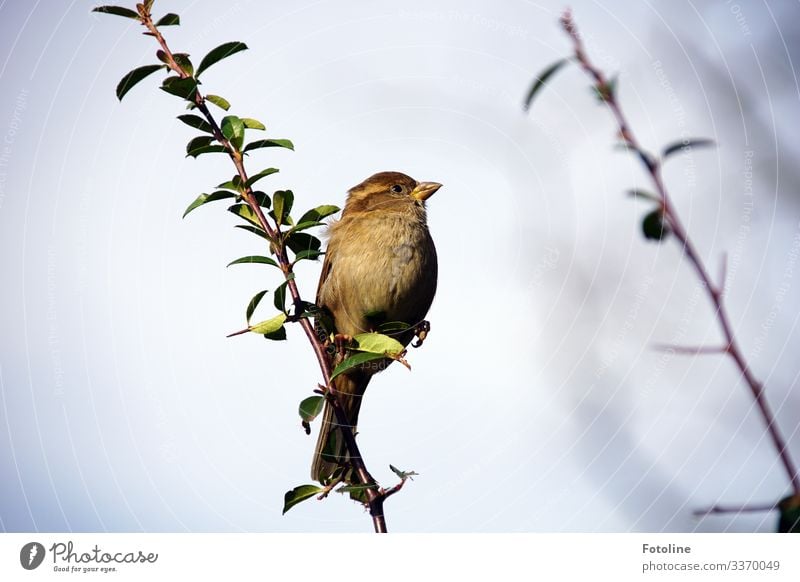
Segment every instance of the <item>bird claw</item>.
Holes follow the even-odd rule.
[[[342,334],[336,333],[333,338],[333,341],[336,348],[336,353],[338,353],[341,357],[345,357],[346,350],[353,338],[346,334]]]
[[[423,343],[431,329],[430,322],[423,320],[414,329],[417,340],[410,345],[415,348],[420,347]]]

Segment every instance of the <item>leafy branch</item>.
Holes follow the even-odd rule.
[[[663,163],[674,154],[714,145],[711,139],[686,139],[666,146],[658,157],[644,149],[631,129],[617,98],[616,80],[609,77],[592,63],[587,54],[580,35],[568,9],[563,14],[560,22],[572,43],[573,53],[571,57],[559,60],[543,71],[534,82],[524,102],[524,109],[529,110],[535,97],[554,74],[567,64],[575,62],[590,77],[595,97],[609,108],[618,128],[619,148],[636,154],[646,171],[655,193],[639,190],[628,191],[632,196],[648,200],[656,205],[645,216],[642,222],[643,235],[649,240],[662,241],[672,234],[703,286],[714,311],[723,339],[721,346],[659,346],[664,349],[680,354],[723,354],[730,357],[754,399],[772,443],[790,483],[792,494],[777,503],[752,507],[732,508],[717,506],[701,511],[701,515],[730,512],[781,510],[778,531],[789,532],[800,532],[800,476],[766,398],[763,384],[755,377],[738,344],[724,303],[725,271],[724,259],[719,281],[714,281],[681,220],[664,183],[661,171]]]
[[[154,38],[159,46],[156,55],[161,64],[142,65],[126,74],[117,85],[116,94],[120,100],[138,83],[160,69],[169,73],[159,88],[187,102],[187,110],[198,112],[179,115],[178,120],[202,133],[188,141],[185,154],[194,158],[211,153],[222,153],[228,156],[236,170],[232,178],[218,185],[214,192],[200,194],[187,208],[183,216],[206,204],[222,200],[232,200],[236,202],[227,209],[244,221],[236,227],[249,231],[266,241],[271,256],[253,255],[237,259],[228,264],[263,264],[281,270],[283,281],[274,292],[274,305],[279,313],[270,318],[251,325],[251,319],[267,291],[260,291],[248,303],[246,311],[247,328],[230,334],[258,333],[271,340],[286,340],[285,323],[299,323],[315,354],[323,380],[316,394],[302,401],[299,410],[304,428],[310,433],[310,423],[321,411],[324,398],[333,409],[349,455],[348,466],[357,481],[339,489],[358,489],[351,496],[368,506],[376,532],[387,532],[383,508],[384,500],[398,491],[412,473],[396,472],[402,481],[388,490],[381,488],[367,470],[332,379],[338,375],[367,361],[386,358],[402,360],[403,346],[388,336],[372,333],[356,337],[351,347],[355,354],[341,362],[333,369],[334,360],[329,350],[330,339],[327,330],[316,329],[311,319],[322,315],[317,306],[302,299],[295,277],[294,267],[300,260],[317,260],[322,254],[320,240],[305,231],[323,225],[323,219],[339,211],[338,207],[331,205],[318,206],[306,212],[295,222],[291,216],[295,196],[291,190],[278,190],[272,196],[254,188],[256,183],[280,170],[270,167],[249,175],[245,167],[245,157],[255,150],[275,147],[293,150],[294,146],[289,139],[259,139],[246,143],[247,130],[265,131],[265,125],[256,119],[227,114],[218,122],[209,108],[209,103],[227,112],[231,105],[224,97],[200,92],[200,75],[216,63],[248,48],[244,43],[236,41],[224,43],[210,51],[195,69],[189,54],[171,51],[159,27],[180,25],[180,16],[171,12],[154,21],[151,11],[154,0],[136,4],[136,10],[118,6],[99,6],[92,11],[137,20],[146,30],[143,34]],[[285,494],[284,513],[299,502],[315,497],[323,498],[343,479],[339,476],[322,487],[302,484]]]

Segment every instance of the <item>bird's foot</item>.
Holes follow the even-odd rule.
[[[338,333],[334,335],[333,340],[337,353],[343,358],[345,355],[348,346],[352,341],[353,338],[350,335]]]
[[[431,329],[430,322],[426,320],[422,320],[414,329],[416,341],[412,343],[412,347],[417,348],[421,346],[426,338]]]

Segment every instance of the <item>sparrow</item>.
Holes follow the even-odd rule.
[[[316,304],[329,318],[335,334],[352,337],[360,333],[380,331],[383,324],[401,322],[400,331],[389,333],[405,347],[411,341],[431,306],[437,287],[437,253],[427,225],[426,202],[442,185],[435,182],[419,182],[400,172],[381,172],[370,177],[350,190],[340,219],[330,225],[328,243],[317,292]],[[347,452],[337,419],[330,405],[326,402],[311,472],[313,480],[326,483],[339,466],[346,464]],[[334,379],[333,385],[354,435],[363,395],[373,375],[391,363],[391,358],[350,370]],[[334,355],[334,366],[345,356]]]

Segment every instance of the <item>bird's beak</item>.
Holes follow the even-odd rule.
[[[435,182],[420,182],[409,195],[414,199],[420,201],[425,201],[437,191],[443,185]]]

